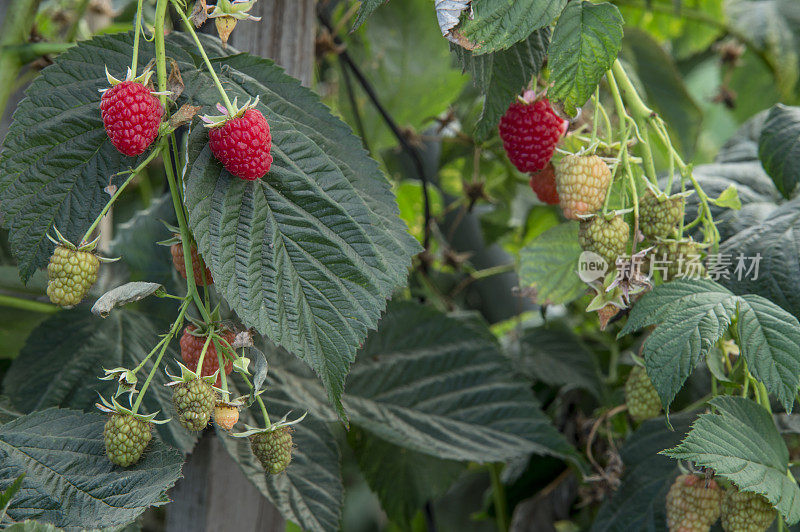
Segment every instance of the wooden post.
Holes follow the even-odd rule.
[[[248,480],[234,461],[222,447],[212,430],[207,430],[193,451],[183,469],[184,476],[170,493],[173,502],[167,506],[166,531],[171,532],[213,532],[229,530],[263,532],[284,530],[285,524],[277,509]],[[263,18],[260,22],[246,21],[238,23],[229,41],[232,46],[242,51],[273,59],[291,75],[301,80],[304,85],[309,86],[313,76],[316,11],[314,0],[259,0],[250,13]]]
[[[238,49],[272,59],[279,65],[286,69],[287,73],[299,79],[305,86],[309,86],[312,80],[314,61],[314,50],[316,11],[314,0],[259,0],[249,13],[263,18],[260,22],[246,21],[238,23],[230,39],[231,44]]]

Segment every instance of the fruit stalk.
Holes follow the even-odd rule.
[[[142,22],[143,0],[138,0],[136,16],[134,28],[134,40],[131,69],[133,79],[136,77],[138,62],[138,52],[140,35],[142,31]]]
[[[173,337],[182,324],[185,313],[188,307],[188,298],[181,306],[178,316],[164,339],[160,352],[138,395],[136,400],[132,408],[132,413],[136,414],[145,394],[145,393],[157,370],[169,344],[169,340]]]
[[[49,314],[57,312],[59,307],[50,303],[46,303],[0,294],[0,306],[4,307]]]
[[[197,47],[222,98],[229,115],[233,115],[235,111],[225,91],[222,86],[210,61],[193,27],[191,22],[186,16],[179,4],[175,0],[171,0],[177,12],[181,18],[187,31],[192,37]]]
[[[82,238],[82,242],[88,242],[92,233],[117,199],[134,178],[158,155],[164,143],[160,142],[142,163],[134,169],[130,171],[129,177],[118,187]]]
[[[494,502],[496,523],[499,531],[505,531],[509,529],[509,524],[508,520],[504,486],[500,477],[501,464],[494,463],[489,465],[489,470],[491,479],[493,500]]]

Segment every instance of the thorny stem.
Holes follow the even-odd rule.
[[[134,169],[130,171],[130,175],[116,190],[100,213],[86,232],[82,238],[82,242],[88,242],[92,233],[117,199],[134,178],[159,154],[164,144],[161,140],[145,160],[138,166]]]
[[[191,22],[186,16],[181,7],[175,0],[171,0],[177,12],[181,18],[187,31],[192,37],[207,67],[215,85],[217,88],[223,100],[224,104],[230,115],[235,113],[233,106],[220,81],[193,27]]]
[[[161,342],[161,349],[157,358],[140,391],[131,411],[135,414],[138,410],[147,389],[155,374],[166,351],[170,341],[174,336],[183,323],[183,319],[188,307],[188,299],[181,306],[178,316],[171,326],[170,330]]]

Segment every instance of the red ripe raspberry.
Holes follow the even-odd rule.
[[[143,153],[158,135],[159,126],[163,115],[163,110],[158,99],[141,83],[130,81],[124,81],[110,88],[103,94],[100,105],[102,118],[106,132],[112,143],[120,152],[128,156],[135,156]]]
[[[190,333],[197,328],[193,325],[188,325],[185,329],[180,341],[181,355],[184,365],[190,370],[195,371],[206,340],[205,336],[196,336]],[[204,359],[201,372],[201,376],[208,376],[212,375],[219,369],[219,365],[216,347],[215,347],[213,340],[209,343]],[[220,335],[232,346],[236,334],[232,331],[226,331]],[[225,362],[225,371],[226,375],[232,373],[233,361],[226,357]],[[221,379],[219,375],[214,385],[218,387],[221,385]]]
[[[261,112],[255,109],[248,109],[239,117],[226,121],[222,126],[211,128],[209,132],[209,145],[213,154],[232,175],[247,180],[255,180],[260,178],[268,172],[273,160],[270,154],[271,146],[271,138],[269,125]]]
[[[510,161],[522,172],[531,172],[542,170],[550,160],[555,150],[556,144],[567,129],[567,122],[554,113],[547,99],[542,99],[531,104],[525,104],[518,102],[512,104],[501,119],[499,126],[499,133]]]
[[[191,245],[191,254],[192,266],[195,282],[199,286],[206,286],[214,283],[211,272],[205,264],[194,245]],[[183,248],[181,243],[175,243],[170,247],[173,263],[176,269],[184,279],[187,279],[187,271],[184,259]]]
[[[537,172],[531,173],[530,185],[540,201],[550,205],[554,205],[559,203],[559,198],[556,187],[555,172],[553,165],[548,163],[545,168]]]

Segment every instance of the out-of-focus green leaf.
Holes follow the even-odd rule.
[[[536,238],[520,252],[520,280],[523,286],[530,287],[535,291],[535,299],[540,304],[564,304],[580,297],[587,288],[578,276],[578,260],[582,251],[578,242],[578,224],[574,222],[567,222],[549,229]]]
[[[790,107],[779,104],[772,108],[768,114],[760,135],[758,155],[763,167],[770,176],[778,189],[785,198],[791,198],[800,180],[800,107]]]

